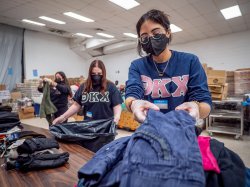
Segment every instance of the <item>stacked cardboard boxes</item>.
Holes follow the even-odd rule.
[[[241,95],[241,96],[245,94],[250,93],[250,69],[241,69],[234,71],[234,81],[235,85],[234,83],[235,89],[235,95]]]
[[[8,90],[1,90],[0,93],[0,102],[1,104],[4,100],[8,100],[11,99],[10,91]]]
[[[119,129],[120,128],[132,130],[134,131],[135,130],[139,127],[139,123],[133,119],[133,114],[130,112],[126,110],[123,110],[121,114],[120,120],[118,124]]]
[[[222,70],[209,70],[207,71],[208,85],[209,89],[211,93],[212,99],[215,100],[221,100],[226,99],[228,91],[228,83],[226,83],[226,80],[227,76],[226,71]]]
[[[228,96],[234,96],[235,94],[235,86],[234,75],[234,71],[227,71],[227,76],[226,81],[228,84]]]
[[[0,84],[0,91],[5,90],[6,90],[6,85],[4,84]]]
[[[37,87],[38,89],[39,81],[38,79],[33,79],[35,80],[25,80],[24,83],[17,83],[16,86],[17,91],[21,92],[21,94],[25,97],[31,98],[34,97],[39,97],[43,94],[39,92],[38,93]]]

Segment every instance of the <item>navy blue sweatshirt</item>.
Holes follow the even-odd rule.
[[[210,92],[209,93],[207,82],[207,78],[203,68],[197,56],[188,53],[173,51],[171,49],[172,55],[168,62],[162,63],[160,64],[154,63],[152,57],[148,56],[134,60],[131,64],[129,71],[128,80],[126,83],[126,93],[125,98],[132,97],[139,99],[143,99],[153,103],[157,101],[158,103],[163,101],[168,103],[168,109],[161,109],[161,112],[165,113],[173,110],[179,105],[185,102],[192,101],[204,102],[210,105],[212,104]],[[160,72],[162,73],[167,64],[163,77],[160,77],[155,66],[155,64]]]

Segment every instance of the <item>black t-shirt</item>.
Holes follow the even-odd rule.
[[[73,99],[80,105],[83,107],[84,118],[87,119],[91,119],[95,120],[100,119],[105,119],[110,118],[114,116],[113,109],[113,107],[123,102],[122,98],[119,92],[114,84],[108,81],[107,85],[107,89],[105,93],[106,94],[102,94],[99,89],[94,89],[88,93],[83,93],[84,88],[84,84],[81,85],[75,94]]]

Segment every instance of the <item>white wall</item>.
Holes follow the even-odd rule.
[[[139,58],[138,54],[135,51],[137,50],[133,49],[131,50],[129,50],[121,52],[103,56],[91,59],[89,62],[89,63],[96,59],[102,60],[104,63],[106,68],[107,74],[107,78],[112,81],[118,80],[119,82],[119,84],[124,84],[128,77],[128,69],[130,65],[130,64],[134,59]],[[119,74],[118,72],[119,70]]]
[[[250,68],[250,31],[245,31],[247,32],[242,32],[221,36],[198,41],[192,42],[185,44],[172,46],[171,48],[175,50],[188,52],[196,54],[200,59],[201,63],[207,63],[211,67],[215,69],[228,70],[235,70],[241,68]]]
[[[24,37],[24,49],[25,79],[31,79],[38,78],[33,76],[33,71],[34,69],[38,70],[38,76],[43,75],[54,75],[58,71],[64,71],[67,77],[77,77],[81,75],[85,77],[87,76],[87,70],[88,66],[84,59],[79,56],[69,48],[69,40],[66,38],[56,36],[39,32],[26,30]]]
[[[202,40],[196,41],[185,44],[176,45],[170,46],[171,49],[180,51],[189,52],[197,55],[200,59],[201,63],[207,63],[211,67],[215,69],[228,70],[233,70],[241,68],[250,68],[250,30],[245,32],[241,32]],[[98,58],[104,61],[107,71],[107,75],[109,79],[113,81],[117,80],[121,83],[125,83],[127,79],[129,66],[132,60],[139,57],[137,54],[136,49],[132,49],[134,50],[130,50],[110,55],[106,55]],[[177,33],[174,37],[178,37]],[[117,74],[117,70],[121,71]]]

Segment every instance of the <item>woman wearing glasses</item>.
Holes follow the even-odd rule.
[[[72,106],[62,115],[54,120],[53,124],[61,123],[79,111],[83,106],[84,119],[96,120],[99,119],[106,119],[114,117],[114,122],[117,123],[119,122],[121,111],[121,105],[123,101],[119,92],[116,87],[113,83],[106,79],[106,70],[104,64],[101,60],[94,60],[91,64],[89,69],[89,73],[86,82],[81,85],[75,94],[73,98],[74,102]]]
[[[132,111],[136,120],[142,122],[145,120],[147,111],[149,109],[159,110],[164,113],[174,110],[186,110],[196,119],[200,118],[202,119],[207,117],[211,109],[211,97],[208,88],[206,75],[197,56],[187,53],[174,51],[169,49],[169,44],[172,38],[168,16],[161,11],[153,9],[143,15],[137,23],[136,27],[139,40],[137,48],[139,55],[142,56],[142,50],[147,54],[146,56],[133,61],[129,69],[129,77],[126,83],[126,105],[128,109]]]

